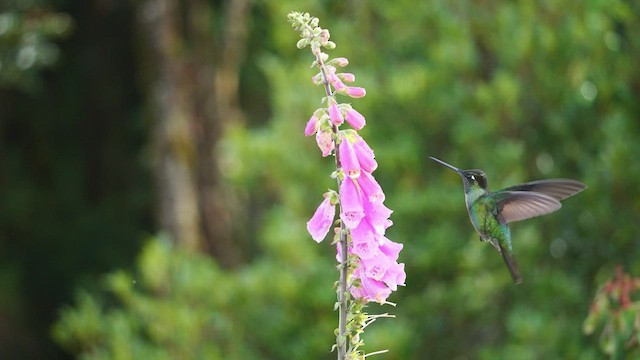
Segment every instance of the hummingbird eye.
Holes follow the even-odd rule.
[[[473,175],[470,176],[471,180],[475,180],[475,176]]]

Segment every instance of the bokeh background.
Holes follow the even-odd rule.
[[[330,55],[349,57],[358,85],[366,87],[368,96],[351,102],[369,121],[362,134],[375,150],[380,167],[376,174],[387,195],[386,204],[395,211],[388,237],[405,245],[399,261],[406,263],[407,285],[389,298],[398,308],[369,306],[371,312],[395,312],[397,319],[382,319],[367,329],[365,350],[391,349],[383,359],[602,359],[597,335],[584,336],[582,326],[597,288],[621,265],[631,274],[640,275],[640,64],[640,2],[632,0],[412,1],[170,0],[0,0],[0,357],[10,359],[330,359],[337,318],[333,285],[336,277],[334,248],[327,243],[315,244],[304,225],[331,186],[332,160],[321,157],[314,140],[303,136],[304,124],[320,103],[323,90],[312,85],[311,53],[296,49],[297,34],[285,20],[289,11],[306,11],[319,18],[338,46]],[[539,178],[565,177],[583,180],[590,188],[565,202],[560,212],[512,225],[514,249],[525,282],[515,287],[496,250],[479,241],[468,220],[459,176],[429,160],[431,154],[462,168],[483,168],[492,190]]]

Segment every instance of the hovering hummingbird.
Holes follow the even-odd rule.
[[[560,200],[563,200],[580,192],[585,189],[586,185],[578,181],[569,179],[556,179],[540,180],[517,185],[493,192],[489,191],[487,185],[487,177],[480,169],[462,170],[433,157],[429,158],[457,172],[462,178],[464,186],[466,204],[470,219],[475,229],[480,236],[480,241],[487,241],[497,248],[505,262],[515,283],[519,284],[522,280],[513,257],[510,231],[508,223],[547,214],[558,210],[561,206]]]

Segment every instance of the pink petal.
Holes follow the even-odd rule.
[[[365,171],[361,171],[361,176],[358,177],[358,183],[361,189],[365,196],[365,199],[372,203],[383,202],[385,199],[385,195],[383,192],[381,187],[375,179],[369,172]]]
[[[393,261],[397,261],[399,254],[403,247],[403,245],[399,243],[394,242],[390,240],[384,236],[381,236],[381,242],[380,249],[382,253],[386,255],[389,259]]]
[[[373,227],[369,223],[366,219],[362,219],[356,228],[350,230],[351,237],[354,244],[368,242],[377,243],[375,236],[375,231]]]
[[[383,256],[378,256],[367,259],[361,259],[361,264],[363,271],[363,275],[367,276],[376,280],[382,280],[388,268],[396,262],[389,260],[386,256],[382,255]]]
[[[325,238],[329,231],[333,222],[335,215],[335,206],[331,204],[330,198],[325,198],[325,200],[321,203],[312,217],[307,223],[307,229],[308,231],[316,242],[321,242]]]
[[[340,187],[340,196],[341,212],[340,216],[345,226],[349,229],[353,229],[357,227],[364,215],[361,197],[359,192],[353,180],[349,177],[345,177]]]
[[[352,246],[352,253],[358,255],[361,261],[375,258],[381,256],[379,248],[378,243],[374,241],[372,242],[364,242],[354,243]]]
[[[389,217],[393,211],[388,208],[382,203],[372,203],[367,201],[363,203],[363,208],[366,218],[374,229],[376,233],[383,236],[387,227],[387,221]]]
[[[355,152],[351,144],[346,137],[343,137],[338,149],[339,153],[340,161],[342,167],[345,174],[346,175],[352,178],[357,178],[360,174],[360,166]]]
[[[375,301],[379,303],[384,303],[392,291],[381,281],[376,280],[365,276],[361,277],[361,286],[365,296],[365,299],[371,301]]]
[[[387,269],[382,279],[382,280],[391,290],[396,291],[397,289],[397,285],[405,285],[406,275],[404,268],[404,264],[399,264],[395,263]]]
[[[375,155],[373,151],[365,141],[361,138],[353,144],[354,150],[358,159],[361,168],[371,173],[377,169],[378,165],[375,159]]]

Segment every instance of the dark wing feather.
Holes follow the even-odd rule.
[[[548,195],[559,201],[563,200],[580,192],[586,188],[586,185],[579,181],[568,179],[549,179],[545,180],[540,180],[526,183],[514,186],[501,190],[507,192],[520,191],[535,192]]]
[[[518,191],[501,191],[494,194],[498,208],[497,216],[500,223],[505,224],[530,218],[550,213],[558,210],[561,206],[560,202],[551,196],[541,193],[536,192]]]

